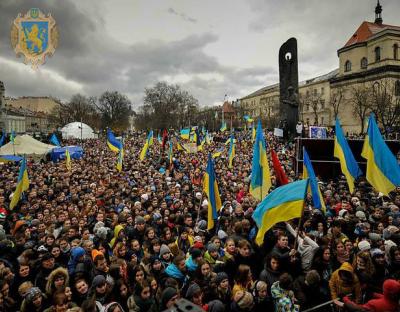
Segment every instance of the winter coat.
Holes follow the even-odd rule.
[[[147,299],[149,300],[144,300],[138,296],[134,295],[132,295],[128,298],[127,302],[128,310],[130,312],[153,312],[157,311],[157,307],[155,302],[153,298]]]
[[[48,277],[47,282],[45,289],[46,295],[50,298],[51,298],[55,290],[54,285],[54,281],[56,276],[63,275],[64,279],[64,285],[69,285],[69,277],[68,272],[65,268],[59,267],[51,272]]]
[[[279,280],[272,285],[271,290],[272,297],[274,301],[275,307],[275,312],[297,312],[299,311],[298,306],[294,304],[294,299],[295,299],[293,291],[289,290],[285,290],[280,287],[279,282]]]
[[[350,311],[381,312],[396,312],[400,310],[399,300],[400,294],[400,283],[391,279],[389,279],[384,282],[383,287],[383,294],[375,294],[375,298],[369,301],[363,305],[358,305],[353,302],[347,297],[344,298],[345,307]]]
[[[338,270],[334,271],[329,282],[329,285],[331,293],[331,298],[334,299],[340,298],[346,295],[351,294],[355,294],[355,301],[360,304],[361,300],[361,288],[360,283],[357,277],[354,273],[352,266],[348,262],[344,262]],[[352,276],[354,280],[350,283],[346,283],[340,278],[339,273],[341,271],[348,271]]]

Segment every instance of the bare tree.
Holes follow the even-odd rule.
[[[339,114],[339,109],[342,102],[343,98],[344,91],[342,87],[337,87],[339,88],[335,88],[331,93],[330,100],[330,104],[333,109],[334,115],[334,119],[336,120]]]
[[[303,114],[302,119],[304,119],[304,109],[307,108],[307,111],[310,106],[314,116],[314,124],[318,124],[319,110],[319,108],[323,100],[322,95],[323,97],[322,93],[319,93],[315,91],[317,90],[313,90],[313,92],[308,92],[304,95],[299,97],[299,104],[301,108],[302,114]]]
[[[376,116],[377,120],[382,126],[385,134],[392,128],[399,125],[400,117],[400,98],[396,94],[395,84],[393,80],[392,80],[386,78],[381,80],[370,84],[371,94],[371,109]]]
[[[351,100],[352,106],[353,116],[359,119],[361,126],[361,133],[364,133],[364,123],[365,119],[370,111],[370,100],[371,89],[364,85],[358,85],[360,86],[356,86],[352,87],[351,92]]]

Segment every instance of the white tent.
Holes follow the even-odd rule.
[[[44,155],[50,152],[56,146],[43,143],[37,140],[30,136],[25,134],[26,135],[17,136],[15,137],[14,144],[10,142],[0,148],[0,155]]]
[[[78,122],[73,122],[66,125],[61,129],[62,137],[65,139],[75,138],[76,139],[88,139],[97,138],[97,135],[96,135],[91,127],[84,123]]]

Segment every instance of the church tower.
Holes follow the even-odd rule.
[[[377,4],[375,10],[375,22],[373,23],[380,25],[382,25],[383,21],[382,16],[382,7],[379,1],[379,0],[377,2]]]

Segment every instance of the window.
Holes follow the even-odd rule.
[[[310,93],[308,89],[306,92],[306,96],[308,97]]]
[[[368,61],[367,58],[363,57],[361,60],[361,67],[362,69],[366,69],[368,65]]]
[[[380,47],[376,47],[374,51],[375,51],[375,62],[379,62],[381,59],[381,49]]]
[[[323,99],[321,99],[320,104],[322,110],[325,109],[325,100]]]
[[[310,105],[308,102],[306,105],[306,111],[309,111],[310,109]]]
[[[321,90],[321,95],[325,94],[324,93],[324,87],[322,87]]]
[[[398,43],[394,44],[393,49],[393,57],[396,61],[398,58],[398,44],[396,44]]]
[[[321,125],[324,125],[324,117],[322,115],[321,120]]]
[[[347,72],[351,71],[351,63],[348,59],[345,63],[345,72]]]
[[[395,83],[395,95],[396,97],[400,96],[400,80],[397,80]]]
[[[314,96],[318,95],[317,94],[317,89],[314,89],[313,92]]]

